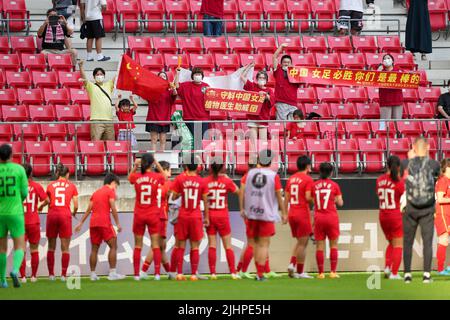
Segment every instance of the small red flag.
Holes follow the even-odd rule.
[[[144,68],[139,64],[133,60],[128,55],[123,54],[117,80],[116,87],[118,89],[130,91],[134,94],[138,95],[142,98],[149,101],[157,101],[160,99],[160,95],[169,88],[169,82],[161,78],[150,71]]]

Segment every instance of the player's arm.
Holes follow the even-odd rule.
[[[139,107],[138,106],[135,100],[133,95],[130,95],[130,100],[133,105],[133,108],[132,106],[131,111],[137,111],[135,110]]]
[[[122,95],[120,94],[118,94],[118,97],[116,101],[114,106],[115,106],[116,113],[120,111],[119,106],[120,100],[122,99]]]
[[[275,191],[279,207],[281,210],[281,215],[283,224],[286,224],[287,222],[287,212],[283,198],[282,193],[282,189],[279,189]]]
[[[22,202],[27,198],[29,190],[28,189],[28,180],[24,170],[22,170],[21,175],[21,186],[20,190],[21,194],[21,198]]]
[[[312,197],[312,192],[309,190],[305,192],[305,197],[306,201],[310,204],[313,204],[314,202],[313,195]]]
[[[84,1],[80,1],[80,18],[82,23],[86,22],[85,21],[85,5]]]
[[[253,62],[245,66],[241,73],[240,78],[241,82],[245,84],[247,81],[247,76],[249,71],[253,66],[254,68],[255,63]]]
[[[118,212],[117,210],[116,203],[114,198],[110,198],[109,201],[109,202],[111,209],[112,215],[116,224],[117,229],[118,227],[118,232],[121,232],[122,230],[119,220]]]
[[[38,212],[42,212],[45,207],[50,203],[50,200],[48,196],[39,206],[38,208]]]
[[[245,218],[246,214],[245,216],[244,202],[245,186],[244,182],[243,184],[242,182],[239,194],[239,205],[240,211],[242,218]]]
[[[344,203],[342,195],[337,195],[335,198],[335,204],[340,207],[341,207],[345,204]]]
[[[79,205],[78,198],[78,196],[73,196],[73,217],[75,217],[77,213]]]
[[[84,68],[84,60],[80,60],[78,63],[79,66],[80,76],[81,81],[83,81],[85,85],[88,81]]]
[[[280,46],[275,52],[273,56],[273,70],[275,71],[277,69],[278,65],[278,57],[281,52],[287,45],[288,44],[284,43],[280,45]]]
[[[76,233],[80,232],[82,227],[84,223],[87,219],[91,213],[93,205],[93,201],[91,200],[89,203],[88,207],[81,220],[77,226],[75,227],[75,231]]]
[[[209,226],[209,208],[208,193],[204,193],[203,195],[202,193],[202,198],[204,205],[204,224],[206,227]]]

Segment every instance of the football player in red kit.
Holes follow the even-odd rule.
[[[306,249],[309,237],[312,232],[311,216],[309,206],[313,202],[312,195],[312,190],[314,183],[312,178],[307,174],[311,171],[311,160],[306,156],[300,156],[297,160],[297,164],[298,172],[293,175],[288,179],[285,190],[285,206],[288,213],[288,219],[291,229],[292,237],[298,239],[294,247],[288,269],[289,276],[293,278],[313,278],[304,271],[304,265],[306,253]]]
[[[61,280],[65,281],[70,259],[70,255],[69,250],[72,233],[72,217],[76,215],[78,208],[78,192],[76,186],[69,181],[69,169],[62,164],[58,164],[56,171],[57,180],[50,183],[47,187],[47,194],[50,201],[44,201],[39,208],[40,213],[45,205],[49,204],[46,226],[46,235],[48,240],[47,264],[49,272],[49,280],[55,280],[54,269],[56,242],[58,236],[60,237],[62,254],[61,261],[62,268],[61,275]],[[73,210],[71,213],[71,202],[73,202]]]
[[[400,160],[397,156],[390,156],[387,161],[387,165],[388,169],[386,173],[378,178],[376,182],[376,189],[379,200],[379,207],[380,211],[379,216],[381,226],[386,238],[389,243],[386,250],[385,261],[385,276],[391,279],[403,279],[398,275],[398,271],[402,258],[403,236],[402,214],[400,207],[401,198],[405,192],[405,184],[403,178],[403,172]]]
[[[441,162],[441,175],[437,182],[435,187],[436,199],[437,199],[436,203],[435,226],[438,239],[437,255],[438,273],[445,276],[450,275],[450,268],[444,269],[448,244],[448,240],[450,227],[449,222],[450,224],[450,159],[443,159]]]
[[[31,276],[31,282],[37,282],[37,272],[39,264],[39,252],[38,250],[40,238],[40,221],[38,211],[39,202],[45,201],[48,197],[41,185],[33,180],[31,176],[32,172],[32,167],[28,164],[23,164],[28,178],[28,195],[24,202],[25,224],[25,241],[28,241],[30,245],[31,259],[31,267],[32,271]],[[25,256],[20,271],[22,282],[26,284],[26,254]]]
[[[147,228],[151,239],[151,248],[155,261],[155,280],[160,280],[161,251],[159,245],[160,218],[162,210],[158,203],[158,193],[161,187],[165,182],[165,176],[162,174],[163,170],[159,164],[151,154],[144,154],[141,159],[137,159],[128,177],[129,182],[134,186],[136,192],[134,214],[133,231],[135,239],[135,245],[133,258],[134,266],[134,276],[136,281],[142,278],[146,278],[147,274],[145,273],[140,274],[141,249],[143,244],[143,237]],[[152,167],[155,163],[159,173],[153,171]],[[139,164],[141,169],[141,173],[136,173]]]
[[[171,188],[173,194],[172,198],[175,200],[180,197],[182,199],[177,222],[175,225],[175,236],[179,245],[177,261],[177,280],[185,280],[183,273],[183,259],[186,241],[189,240],[191,248],[190,256],[191,264],[191,280],[196,281],[199,279],[197,275],[199,260],[199,246],[200,242],[203,237],[203,223],[207,227],[209,223],[208,189],[206,183],[197,173],[198,165],[195,156],[192,154],[184,157],[184,163],[187,169],[184,174],[178,176],[174,181]],[[203,220],[200,206],[202,199],[204,204],[204,216]]]
[[[80,232],[83,225],[92,212],[89,230],[91,243],[90,266],[91,273],[90,277],[91,281],[98,281],[99,279],[95,272],[98,256],[99,248],[102,242],[106,242],[109,248],[108,259],[110,268],[108,278],[108,280],[112,281],[124,279],[126,276],[116,273],[117,255],[117,237],[116,232],[112,224],[110,215],[112,215],[115,221],[118,233],[122,231],[116,206],[116,189],[120,184],[119,177],[109,172],[105,177],[103,186],[92,194],[88,207],[80,222],[75,228],[75,232]]]
[[[217,232],[220,236],[226,251],[226,256],[232,279],[235,280],[241,278],[236,274],[235,261],[235,256],[231,244],[231,229],[228,208],[228,194],[233,193],[238,194],[239,190],[232,180],[224,174],[224,166],[221,158],[216,162],[212,162],[210,166],[211,168],[211,174],[205,180],[209,192],[208,196],[209,206],[209,216],[210,218],[209,225],[206,229],[208,236],[208,257],[211,279],[217,279],[216,272],[216,246],[217,248],[216,238]]]
[[[337,245],[340,232],[339,229],[339,218],[336,206],[343,206],[343,197],[339,185],[330,179],[329,179],[333,171],[333,166],[329,163],[325,162],[320,164],[319,170],[320,178],[315,182],[313,187],[314,209],[314,233],[316,241],[316,259],[319,273],[318,278],[325,279],[324,268],[324,259],[325,241],[328,237],[330,244],[330,265],[331,269],[330,278],[340,278],[336,272],[338,257],[338,250]]]

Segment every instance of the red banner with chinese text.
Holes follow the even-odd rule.
[[[261,95],[257,92],[234,90],[228,90],[213,88],[207,88],[205,95],[205,110],[219,111],[238,112],[256,115],[260,113],[262,105],[266,97],[265,95]]]
[[[343,69],[330,68],[310,67],[298,67],[290,67],[288,72],[289,82],[294,83],[320,84],[325,85],[354,86],[366,86],[398,89],[409,88],[418,88],[420,80],[420,74],[417,72],[395,72],[379,71],[365,70]]]

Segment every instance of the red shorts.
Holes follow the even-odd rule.
[[[159,233],[160,237],[165,238],[167,237],[167,222],[169,222],[165,219],[160,219],[159,226]]]
[[[337,240],[340,234],[339,227],[339,220],[338,216],[318,216],[316,215],[314,219],[314,235],[316,240],[321,241],[327,238],[330,240]]]
[[[46,234],[47,238],[57,238],[58,236],[61,238],[71,238],[72,234],[72,217],[64,215],[56,214],[47,215],[46,228]]]
[[[292,237],[297,238],[305,237],[309,236],[312,232],[312,228],[310,216],[302,215],[296,215],[292,216],[289,216],[288,219],[291,230]]]
[[[385,238],[390,241],[391,240],[395,238],[402,238],[403,236],[403,228],[402,217],[401,215],[389,216],[384,215],[380,215],[380,224],[383,231],[385,235]]]
[[[200,241],[203,237],[203,222],[201,217],[187,217],[179,216],[176,224],[174,229],[177,240],[186,241],[184,240],[196,241]]]
[[[95,245],[99,245],[104,241],[106,242],[114,238],[116,238],[116,233],[112,225],[108,227],[90,227],[90,234],[91,244]]]
[[[29,241],[30,244],[39,244],[41,236],[40,233],[41,232],[40,228],[40,224],[36,223],[38,224],[33,224],[25,225],[25,241]]]
[[[225,217],[210,217],[209,225],[206,229],[208,235],[216,235],[218,232],[221,237],[231,234],[231,229],[229,217]]]
[[[437,236],[439,236],[447,232],[448,233],[449,232],[449,228],[448,224],[450,221],[450,215],[446,213],[443,211],[438,207],[436,211],[435,218],[435,224]]]
[[[254,220],[248,219],[248,225],[247,236],[248,238],[263,237],[270,237],[274,235],[275,235],[275,226],[274,222],[268,221]]]
[[[157,234],[159,233],[160,225],[160,219],[159,215],[152,215],[140,216],[134,215],[133,228],[133,232],[135,235],[142,236],[144,235],[146,228],[147,228],[150,235]]]

